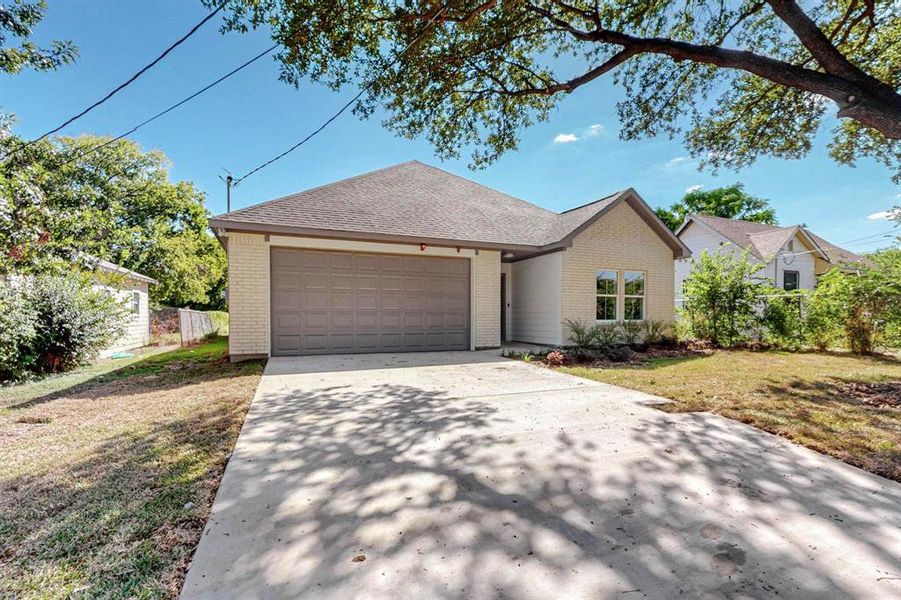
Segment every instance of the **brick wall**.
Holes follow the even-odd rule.
[[[475,337],[474,344],[476,348],[496,347],[500,345],[500,282],[501,266],[500,251],[480,250],[478,255],[472,258],[474,299],[473,304],[473,317],[475,321]]]
[[[627,203],[623,202],[586,229],[573,240],[573,246],[562,253],[562,320],[571,319],[593,324],[596,318],[596,271],[603,269],[644,271],[646,275],[645,320],[673,320],[675,316],[674,305],[674,259],[672,250],[641,218]],[[569,340],[569,330],[561,322],[563,340]],[[619,290],[621,308],[623,287],[620,283]]]
[[[269,302],[269,245],[263,235],[230,232],[228,236],[229,320],[229,351],[232,359],[269,354],[270,309]]]

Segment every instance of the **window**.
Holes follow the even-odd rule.
[[[644,320],[645,274],[639,271],[625,271],[623,275],[624,283],[624,320]]]
[[[611,271],[604,270],[596,272],[596,319],[600,321],[615,321],[617,312],[616,307],[618,292],[618,275],[617,271]]]
[[[784,271],[783,278],[783,286],[784,290],[788,291],[795,290],[799,289],[799,271]]]
[[[787,245],[787,250],[790,252],[794,252],[794,245],[793,241],[789,241]]]
[[[138,314],[140,310],[140,292],[132,292],[131,303],[131,311],[136,314]]]

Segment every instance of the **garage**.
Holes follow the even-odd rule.
[[[273,356],[343,353],[454,350],[467,350],[470,346],[470,262],[467,258],[436,257],[314,250],[273,247],[271,251],[271,352]]]

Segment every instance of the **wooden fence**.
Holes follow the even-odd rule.
[[[183,345],[189,344],[200,340],[214,332],[213,323],[208,313],[187,309],[178,309],[179,325],[182,346]]]

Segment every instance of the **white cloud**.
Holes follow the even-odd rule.
[[[894,210],[888,210],[886,211],[882,211],[871,214],[867,216],[867,220],[888,220],[894,218]]]
[[[665,163],[664,168],[671,169],[683,164],[690,160],[688,157],[680,156],[682,157],[676,157],[670,160]]]
[[[704,186],[700,184],[696,184],[696,185],[689,186],[685,191],[686,193],[690,193],[698,191],[700,191]]]
[[[578,141],[579,138],[575,134],[569,133],[561,133],[556,136],[553,140],[554,143],[562,144],[574,142]]]
[[[584,134],[587,137],[594,137],[600,135],[604,130],[604,126],[600,124],[591,124],[586,130]]]

